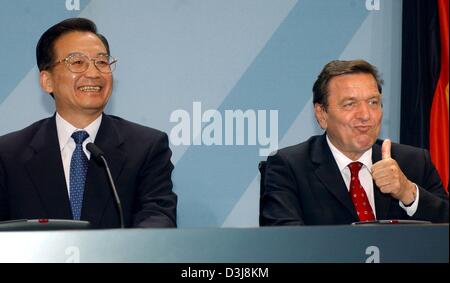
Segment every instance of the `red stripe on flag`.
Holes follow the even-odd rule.
[[[441,51],[441,67],[439,80],[437,84],[433,99],[430,120],[430,151],[432,160],[440,176],[444,186],[448,193],[449,173],[449,108],[448,104],[449,66],[449,4],[448,0],[438,0],[439,17],[440,27]]]

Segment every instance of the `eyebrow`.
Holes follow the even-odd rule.
[[[378,98],[381,98],[382,96],[382,94],[380,93],[376,93],[371,95],[366,99]],[[341,100],[353,100],[351,99],[357,100],[356,96],[348,96],[346,97],[345,97]]]
[[[73,55],[84,54],[81,52],[73,52],[69,53],[66,57],[68,57]]]
[[[349,96],[342,99],[343,100],[338,101],[338,104],[343,103],[345,103],[349,101],[360,101],[354,96]],[[374,94],[367,98],[362,101],[365,101],[370,100],[376,98],[376,99],[380,99],[382,98],[382,94],[378,93],[376,94]]]
[[[374,98],[380,98],[384,95],[381,93],[375,93],[377,94],[373,94],[369,99]]]
[[[86,55],[85,53],[77,51],[69,53],[66,57],[68,57],[74,55],[83,54],[81,55]],[[99,52],[95,55],[99,56],[97,55],[101,55],[108,56],[108,53],[106,52]]]

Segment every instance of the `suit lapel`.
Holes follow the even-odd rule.
[[[34,153],[25,165],[39,195],[48,218],[71,219],[72,217],[63,167],[57,133],[55,116],[44,121],[44,122],[31,141],[30,146]]]
[[[328,145],[324,134],[312,144],[311,152],[312,160],[317,166],[315,173],[329,192],[358,220],[358,217],[355,210],[344,181]]]
[[[88,169],[84,197],[82,213],[82,219],[86,219],[96,226],[101,222],[102,217],[109,202],[113,201],[112,192],[105,169],[102,164],[97,163],[93,158],[90,159]],[[126,159],[125,154],[121,151],[120,146],[124,140],[122,136],[116,127],[111,118],[106,115],[103,115],[101,124],[94,143],[101,149],[102,149],[111,171],[111,173],[116,184]],[[117,188],[119,191],[120,196],[120,189]]]
[[[392,200],[392,198],[387,194],[383,194],[380,190],[376,185],[374,181],[373,183],[374,194],[375,202],[375,207],[377,219],[387,219],[390,204]],[[381,148],[380,143],[383,141],[378,140],[377,141],[372,147],[372,160],[373,164],[381,160]]]

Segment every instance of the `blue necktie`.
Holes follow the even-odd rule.
[[[85,185],[86,175],[88,167],[88,160],[83,150],[82,144],[90,135],[85,131],[77,131],[72,134],[72,137],[76,143],[76,147],[74,151],[71,159],[70,168],[70,201],[73,217],[76,220],[80,220],[84,189]]]

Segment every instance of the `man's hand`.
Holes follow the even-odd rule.
[[[376,184],[380,189],[382,193],[389,193],[395,198],[401,201],[405,205],[409,205],[415,200],[416,192],[416,186],[410,181],[405,176],[395,160],[391,158],[391,141],[387,138],[382,145],[382,160],[379,161],[372,166],[372,176]]]

